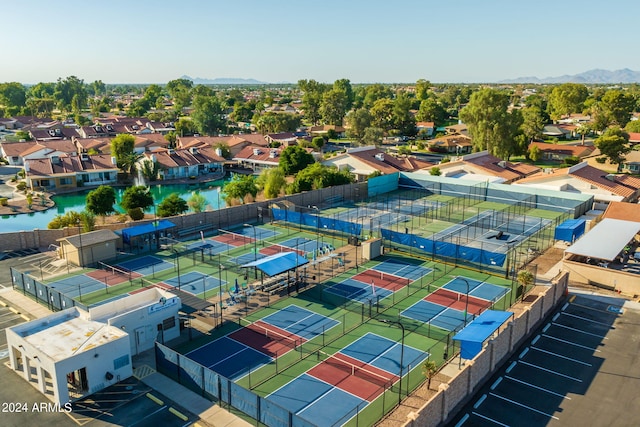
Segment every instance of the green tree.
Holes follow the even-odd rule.
[[[532,145],[528,152],[528,156],[531,161],[536,162],[540,160],[542,153],[538,146],[536,145]]]
[[[87,100],[88,96],[85,88],[84,81],[74,76],[70,76],[63,80],[60,77],[55,85],[53,97],[57,102],[59,108],[67,112],[72,110],[72,101],[75,95],[77,97],[77,106],[81,109],[85,108],[87,104]]]
[[[125,188],[120,204],[124,209],[128,211],[135,208],[140,208],[144,210],[154,205],[154,200],[149,188],[145,186],[133,186]]]
[[[95,219],[94,215],[85,211],[80,212],[74,211],[69,211],[62,215],[56,215],[49,223],[47,227],[49,229],[61,229],[65,227],[76,227],[81,226],[82,233],[92,231],[95,225]]]
[[[144,219],[145,214],[143,209],[139,207],[134,207],[136,208],[129,209],[128,208],[127,213],[132,220],[137,221]]]
[[[640,133],[640,120],[632,120],[634,121],[629,121],[625,127],[625,131],[632,133]]]
[[[238,175],[233,176],[231,180],[225,184],[222,190],[222,196],[228,203],[236,199],[240,201],[243,205],[247,196],[250,195],[255,198],[259,190],[256,184],[256,178],[251,175]]]
[[[489,88],[474,92],[467,106],[460,111],[460,118],[468,125],[475,151],[487,150],[492,154],[503,159],[507,159],[521,149],[516,138],[519,133],[522,122],[522,115],[517,109],[509,114],[508,108],[510,101],[508,93]]]
[[[314,163],[315,160],[311,154],[301,147],[297,146],[290,146],[281,151],[279,162],[279,166],[286,175],[291,175],[296,173],[303,169],[310,164]]]
[[[140,171],[144,177],[150,181],[156,181],[158,177],[160,171],[160,167],[158,163],[149,159],[145,159],[142,163]]]
[[[520,286],[519,287],[516,297],[523,295],[528,288],[532,287],[535,283],[535,277],[533,273],[527,270],[521,270],[517,272],[516,280]]]
[[[355,100],[355,94],[351,85],[350,81],[347,79],[338,79],[333,84],[333,90],[341,91],[344,95],[345,101],[346,99],[345,106],[345,111],[349,111],[352,107]]]
[[[346,117],[347,123],[350,125],[347,129],[347,136],[360,142],[364,136],[365,132],[367,128],[371,127],[372,119],[371,115],[368,109],[364,108],[360,108],[350,112]]]
[[[411,112],[412,102],[406,95],[401,94],[393,101],[393,128],[398,130],[401,135],[407,135],[414,136],[416,133],[416,121],[414,116]]]
[[[372,118],[372,127],[381,128],[384,132],[394,128],[394,103],[391,99],[383,98],[375,101],[373,106],[371,107],[370,111]]]
[[[563,116],[568,114],[582,112],[586,100],[589,94],[586,86],[582,84],[570,83],[566,83],[554,88],[549,95],[548,104],[549,114],[553,120],[558,120]]]
[[[342,125],[345,116],[347,111],[347,96],[344,91],[337,89],[332,89],[323,93],[320,111],[323,122],[327,124],[338,125]]]
[[[595,144],[602,154],[607,157],[612,164],[618,164],[618,172],[620,171],[621,165],[625,158],[625,155],[631,151],[631,148],[628,143],[629,141],[629,135],[618,127],[613,127],[608,129],[599,137],[595,140]]]
[[[365,94],[363,102],[363,106],[366,108],[372,108],[378,100],[386,99],[390,101],[393,96],[393,93],[390,88],[381,84],[374,84],[365,87]]]
[[[312,140],[311,145],[318,150],[321,150],[325,143],[325,139],[323,137],[319,136],[312,138]]]
[[[436,166],[435,166],[431,168],[429,172],[431,176],[440,176],[442,173],[440,168]]]
[[[616,125],[624,128],[629,122],[635,107],[636,102],[633,96],[625,94],[622,90],[608,90],[601,99],[600,104],[603,114],[607,117],[608,121],[607,125]]]
[[[421,101],[418,113],[416,115],[416,120],[421,121],[433,122],[438,125],[443,124],[447,117],[447,112],[438,100],[433,98],[429,98]]]
[[[200,193],[194,191],[191,197],[187,200],[187,204],[190,209],[194,212],[198,213],[204,211],[206,207],[206,198]]]
[[[431,89],[431,82],[427,80],[423,79],[419,79],[416,83],[415,89],[416,97],[421,103],[429,98],[429,92]]]
[[[193,122],[200,133],[207,135],[216,135],[223,130],[226,126],[223,116],[223,107],[220,101],[217,97],[207,96],[196,96],[193,101],[193,112],[191,115]]]
[[[4,105],[6,107],[15,111],[10,114],[11,116],[16,115],[20,109],[26,106],[26,89],[21,83],[15,82],[11,82],[7,83],[0,83],[0,105]]]
[[[541,136],[545,123],[543,112],[539,107],[535,106],[526,107],[521,110],[523,119],[522,128],[522,132],[528,141],[531,141]]]
[[[158,206],[157,213],[159,217],[167,217],[179,215],[185,213],[189,208],[186,201],[180,197],[178,193],[172,193],[164,199]]]
[[[259,132],[264,134],[269,133],[275,133],[291,131],[295,131],[300,126],[301,120],[299,116],[293,114],[273,112],[265,112],[260,114],[256,114],[252,120],[255,124]]]
[[[437,364],[429,359],[427,359],[422,365],[422,370],[421,368],[422,373],[427,379],[427,389],[430,389],[431,383],[432,378],[436,375],[438,370],[437,365]]]
[[[231,154],[230,149],[228,144],[223,142],[218,142],[212,147],[216,150],[220,149],[221,157],[222,157],[226,159],[230,159],[231,158]]]
[[[354,182],[354,176],[347,170],[339,170],[334,167],[328,167],[319,163],[314,163],[297,173],[293,182],[287,189],[290,194],[333,186],[346,184]]]
[[[256,181],[257,187],[262,190],[266,199],[270,199],[278,197],[281,191],[286,185],[285,175],[281,168],[271,168],[265,169],[261,172]]]
[[[366,127],[363,137],[361,141],[362,144],[367,146],[371,145],[376,146],[380,146],[384,137],[384,133],[383,129],[376,127],[371,127],[367,128]]]
[[[116,201],[116,194],[114,188],[110,186],[102,185],[96,189],[88,193],[86,199],[86,207],[87,211],[95,215],[104,216],[111,214],[114,210],[114,205]]]
[[[305,119],[314,125],[318,123],[321,117],[321,110],[320,112],[324,92],[328,89],[327,85],[318,82],[314,80],[299,80],[298,85],[303,93],[302,100],[302,107],[304,111]]]
[[[132,168],[131,159],[134,152],[135,136],[128,134],[119,134],[114,138],[112,139],[110,148],[111,150],[111,156],[115,157],[118,168],[126,172],[130,171]]]
[[[191,102],[191,90],[193,86],[193,81],[186,79],[176,79],[168,82],[166,88],[173,101],[174,110],[179,113],[183,111],[183,108],[189,106]]]

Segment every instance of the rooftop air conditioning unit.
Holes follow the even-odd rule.
[[[191,147],[189,150],[191,154],[198,154],[198,149],[195,147]]]
[[[261,152],[259,148],[254,148],[253,151],[253,155],[257,155],[256,156],[261,154]]]
[[[506,168],[507,166],[506,161],[503,160],[503,161],[498,162],[498,166],[502,168]]]
[[[51,129],[49,130],[48,131],[48,132],[50,136],[54,136],[56,135],[55,130]]]
[[[89,157],[87,153],[81,153],[80,157],[82,161],[88,161],[89,159]]]
[[[106,125],[107,132],[108,131],[113,131],[113,126],[111,125]]]
[[[270,158],[275,158],[277,156],[277,152],[273,150],[271,152],[270,150],[269,157]]]
[[[169,155],[173,155],[175,154],[175,150],[173,149],[169,149],[168,152]]]
[[[380,161],[384,161],[384,153],[379,153],[375,155],[375,158]]]
[[[99,133],[102,133],[103,131],[102,126],[95,126],[95,131]]]

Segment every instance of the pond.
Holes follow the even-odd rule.
[[[17,215],[3,215],[0,220],[0,232],[11,232],[36,229],[47,229],[47,225],[56,215],[60,215],[70,211],[82,211],[85,207],[85,199],[90,190],[53,196],[56,206],[46,211]],[[166,184],[149,186],[156,205],[172,193],[178,193],[183,199],[188,200],[194,192],[198,192],[207,199],[207,210],[215,210],[225,206],[224,202],[220,194],[221,187],[225,181],[188,184]],[[125,211],[118,205],[126,187],[116,187],[116,203],[113,207],[120,212]],[[153,213],[153,207],[146,212]]]

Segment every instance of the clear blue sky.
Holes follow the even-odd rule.
[[[354,83],[389,82],[413,82],[421,78],[436,82],[488,82],[525,76],[545,77],[579,73],[594,68],[640,70],[640,57],[637,53],[639,0],[537,0],[454,0],[450,1],[414,0],[116,0],[105,2],[78,0],[0,0],[2,15],[2,47],[0,51],[0,82],[14,81],[34,83],[75,75],[89,82],[100,79],[106,83],[163,83],[186,74],[192,77],[215,78],[221,77],[250,78],[268,82],[296,82],[300,79],[314,79],[325,82],[347,77]]]

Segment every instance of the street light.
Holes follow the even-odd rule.
[[[298,237],[296,239],[296,243],[294,249],[294,251],[296,259],[296,269],[295,267],[296,275],[296,289],[298,289],[298,283],[299,279],[298,274],[298,266],[299,268],[298,261],[298,255],[299,257],[298,250],[298,246],[301,239],[304,241],[306,239]]]
[[[80,267],[84,268],[83,254],[82,241],[81,235],[82,233],[80,219],[77,220],[79,243],[79,257]]]
[[[381,322],[389,325],[394,324],[398,325],[402,331],[401,347],[400,368],[400,372],[398,405],[401,405],[402,395],[401,397],[402,389],[403,368],[404,362],[404,349],[405,329],[403,325],[400,321],[393,321],[382,319]]]
[[[171,248],[171,252],[172,251],[175,253],[176,257],[176,262],[178,277],[178,290],[181,290],[180,268],[179,263],[179,255],[178,251],[174,248]]]
[[[468,307],[468,301],[470,289],[470,285],[467,279],[466,279],[462,277],[458,276],[455,278],[457,278],[465,282],[466,286],[466,297],[465,302],[464,321],[464,325],[466,328],[467,323]]]
[[[254,263],[257,259],[257,245],[256,230],[254,225],[246,223],[242,225],[246,227],[251,227],[253,231],[254,243]],[[257,268],[254,264],[254,276],[257,280]]]

